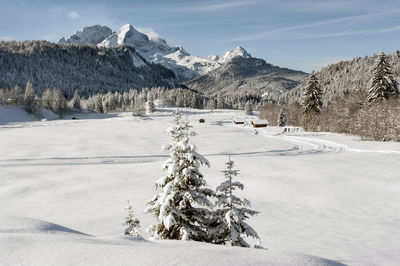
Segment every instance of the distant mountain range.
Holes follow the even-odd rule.
[[[63,38],[59,40],[58,44],[81,44],[94,45],[100,47],[115,47],[121,45],[127,45],[132,47],[149,62],[157,63],[172,70],[176,74],[178,82],[181,82],[188,87],[211,95],[221,91],[224,94],[263,94],[267,93],[280,94],[289,90],[301,83],[306,78],[307,74],[303,72],[282,68],[268,64],[263,59],[252,58],[250,54],[243,48],[239,47],[227,52],[221,57],[216,55],[203,58],[189,54],[183,47],[170,47],[165,40],[159,37],[151,38],[145,34],[138,31],[132,25],[128,24],[120,28],[118,31],[114,32],[108,27],[98,25],[86,27],[67,38]]]
[[[67,38],[63,38],[59,40],[58,44],[81,44],[94,45],[100,47],[115,47],[121,45],[127,45],[132,47],[149,62],[158,63],[174,71],[177,77],[178,81],[185,81],[195,78],[212,70],[222,65],[218,60],[203,58],[191,55],[181,47],[170,47],[163,38],[151,38],[145,34],[138,31],[132,25],[128,24],[120,28],[118,31],[114,32],[108,27],[98,25],[86,27]]]

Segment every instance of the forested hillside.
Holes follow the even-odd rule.
[[[208,95],[222,93],[225,95],[243,95],[248,94],[261,96],[266,93],[277,96],[284,92],[293,88],[305,80],[307,74],[303,72],[279,67],[266,63],[263,59],[253,58],[248,58],[238,55],[222,66],[196,79],[186,82],[185,85],[192,89],[198,90]]]
[[[22,88],[30,80],[38,96],[47,88],[62,88],[68,99],[76,89],[82,97],[97,93],[103,93],[111,91],[127,91],[132,88],[154,87],[158,86],[169,87],[176,87],[175,75],[172,71],[158,64],[149,63],[135,51],[133,47],[123,46],[111,48],[103,48],[79,44],[67,45],[56,44],[43,41],[27,41],[23,42],[0,42],[0,89],[18,85]]]
[[[367,92],[370,87],[370,81],[372,77],[372,68],[378,56],[377,54],[372,56],[358,57],[348,61],[344,61],[334,64],[332,64],[322,69],[318,72],[316,74],[322,89],[322,99],[324,103],[330,102],[338,97],[344,96],[349,93],[358,91]],[[387,61],[391,67],[393,73],[396,80],[400,82],[400,51],[396,51],[395,53],[387,55]],[[301,94],[305,84],[303,83],[279,97],[287,103],[300,102]]]

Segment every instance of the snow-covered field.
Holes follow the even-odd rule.
[[[162,175],[161,164],[169,156],[159,148],[170,141],[164,130],[173,124],[172,109],[164,108],[146,118],[133,117],[128,113],[106,115],[82,114],[79,120],[53,120],[36,122],[22,117],[12,118],[20,122],[12,123],[1,115],[0,126],[0,265],[220,265],[341,265],[400,265],[400,143],[361,142],[356,137],[325,133],[280,134],[279,128],[256,129],[231,123],[236,118],[243,118],[243,111],[217,110],[212,113],[205,110],[184,110],[199,136],[191,138],[200,153],[210,161],[212,168],[200,168],[210,187],[215,188],[223,179],[222,171],[230,153],[241,173],[238,178],[246,186],[242,195],[252,202],[252,208],[262,212],[248,221],[258,233],[266,250],[226,247],[194,242],[172,241],[132,240],[122,237],[124,228],[121,224],[126,214],[124,208],[128,198],[133,205],[136,217],[140,219],[143,233],[147,237],[144,229],[155,221],[152,216],[142,213],[146,202],[155,195],[154,182]],[[206,124],[198,124],[198,118],[206,118]]]

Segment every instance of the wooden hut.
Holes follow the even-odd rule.
[[[200,120],[199,118],[199,123],[205,123],[205,119],[201,118]]]
[[[254,128],[268,127],[266,126],[270,123],[266,120],[256,120],[251,122]]]

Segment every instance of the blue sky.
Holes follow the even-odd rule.
[[[13,0],[8,1],[0,0],[0,40],[21,40],[44,39],[55,41],[62,37],[70,35],[82,27],[97,24],[109,26],[114,30],[128,23],[147,31],[154,31],[167,40],[169,44],[174,46],[181,45],[192,54],[200,56],[207,56],[211,54],[222,54],[226,51],[240,45],[253,55],[273,64],[309,72],[334,62],[384,51],[388,54],[400,49],[400,1],[396,0],[269,0],[226,1],[222,0],[205,1],[161,0],[133,1],[124,0],[104,1],[68,0],[70,1],[44,0],[29,1]]]

